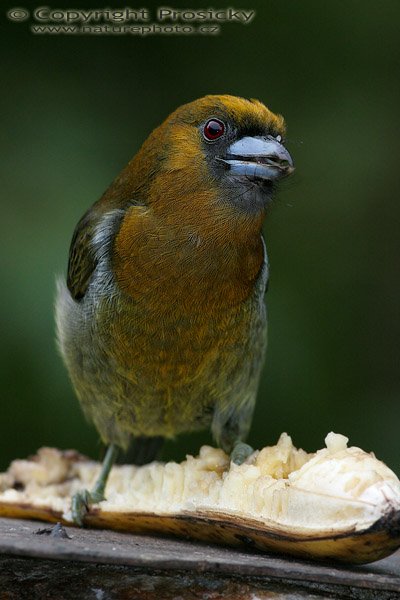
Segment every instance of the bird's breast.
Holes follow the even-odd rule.
[[[117,288],[116,309],[112,318],[112,343],[120,365],[129,370],[129,365],[135,365],[135,372],[142,381],[148,379],[150,384],[174,386],[174,382],[191,381],[207,377],[210,369],[225,369],[241,356],[255,330],[254,323],[260,320],[263,309],[260,302],[253,302],[264,261],[264,248],[259,232],[242,239],[239,235],[210,226],[196,227],[196,222],[183,219],[180,223],[156,221],[145,212],[139,213],[133,209],[125,218],[115,239],[113,251],[113,270]]]
[[[160,316],[176,309],[182,317],[203,311],[205,318],[212,318],[215,313],[225,312],[227,308],[241,305],[251,297],[264,261],[264,248],[259,229],[236,227],[225,219],[220,223],[211,220],[200,213],[197,218],[179,220],[177,216],[169,222],[165,219],[158,221],[154,216],[134,207],[125,217],[113,244],[112,265],[115,278],[120,291],[136,302],[143,304],[151,311]]]

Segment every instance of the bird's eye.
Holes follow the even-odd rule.
[[[219,138],[224,134],[225,130],[225,126],[223,122],[217,119],[210,119],[204,126],[203,130],[203,134],[206,140],[210,141],[214,141]]]
[[[282,141],[282,137],[281,135],[277,135],[276,138],[275,138],[278,143],[281,143]]]

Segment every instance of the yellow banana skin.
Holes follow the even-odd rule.
[[[245,547],[312,560],[325,561],[333,561],[348,564],[367,564],[387,557],[400,547],[400,512],[389,513],[367,529],[359,532],[349,531],[338,534],[327,534],[311,537],[307,534],[268,528],[263,529],[261,523],[227,514],[213,514],[185,513],[165,516],[156,514],[125,512],[105,512],[94,506],[85,517],[85,525],[89,527],[116,530],[135,533],[157,533],[213,543],[224,546]],[[55,511],[48,507],[35,507],[31,505],[11,505],[0,501],[0,517],[28,519],[34,519],[53,523],[60,522],[65,525],[72,524],[63,518],[61,512]]]
[[[357,533],[350,531],[336,535],[332,534],[311,537],[304,533],[298,533],[269,528],[263,529],[259,522],[237,517],[227,514],[212,514],[186,513],[170,516],[124,513],[102,514],[101,510],[95,508],[88,516],[86,521],[89,526],[122,530],[138,533],[149,533],[154,532],[199,540],[227,546],[245,546],[268,552],[274,552],[313,560],[336,561],[344,563],[363,564],[382,559],[396,551],[400,546],[400,512],[390,513],[368,529]]]

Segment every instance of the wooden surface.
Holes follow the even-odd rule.
[[[188,541],[148,536],[141,536],[110,531],[52,527],[40,522],[0,518],[0,600],[23,599],[26,579],[40,583],[40,592],[35,596],[35,586],[27,588],[27,598],[89,598],[104,600],[117,598],[145,600],[184,600],[194,598],[212,600],[223,598],[253,600],[268,598],[285,599],[360,598],[382,600],[400,599],[400,553],[378,562],[360,567],[325,565],[247,551],[241,551]],[[61,575],[66,580],[70,580],[70,586],[56,592],[56,581]],[[73,589],[78,584],[79,596]]]

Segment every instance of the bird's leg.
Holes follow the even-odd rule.
[[[238,407],[230,407],[224,410],[217,406],[214,412],[212,427],[212,433],[218,445],[226,452],[230,455],[231,461],[239,465],[243,463],[254,451],[252,447],[244,442],[250,429],[252,416],[254,408],[254,399]]]
[[[71,509],[73,521],[81,527],[83,524],[83,518],[88,511],[91,504],[97,503],[105,500],[105,495],[104,495],[106,483],[111,469],[118,455],[118,447],[114,444],[110,444],[108,448],[98,477],[92,490],[82,490],[74,494],[72,498],[72,505]]]
[[[249,445],[239,440],[237,440],[234,444],[233,448],[230,454],[231,461],[236,464],[241,465],[255,450]]]
[[[157,459],[165,439],[160,436],[137,436],[133,439],[129,448],[124,457],[127,462],[134,465],[139,466],[147,464]]]

